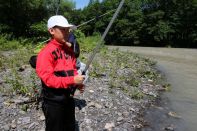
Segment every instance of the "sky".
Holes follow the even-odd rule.
[[[89,1],[90,0],[72,0],[76,2],[76,9],[80,9],[81,7],[81,9],[88,5]],[[103,0],[99,0],[101,1]]]
[[[86,6],[88,5],[89,1],[90,0],[72,0],[76,2],[76,9],[80,9],[81,7],[81,9]]]

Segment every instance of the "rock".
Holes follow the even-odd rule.
[[[103,106],[99,104],[94,102],[90,102],[90,104],[89,102],[87,106],[90,107],[95,107],[101,109],[102,107]]]
[[[12,123],[11,126],[12,129],[15,129],[17,127],[16,124],[17,123]]]
[[[169,125],[169,126],[164,128],[164,130],[170,131],[174,131],[174,125]]]
[[[132,119],[128,121],[128,123],[132,123],[134,121]]]
[[[97,103],[95,103],[95,107],[99,109],[103,108],[101,107],[103,106]]]
[[[111,108],[113,105],[113,103],[106,102],[105,104],[105,108]]]
[[[147,94],[156,98],[157,96],[158,98],[158,94],[155,92],[151,91],[148,93]]]
[[[43,128],[38,131],[45,131],[45,129]]]
[[[89,90],[90,93],[94,93],[94,91],[93,90]]]
[[[25,101],[29,101],[31,99],[28,97],[22,97],[21,100],[23,100],[25,103]]]
[[[95,103],[93,102],[91,102],[86,105],[89,107],[95,107]]]
[[[178,113],[174,112],[169,112],[168,115],[175,118],[180,118],[182,117],[176,114]]]
[[[6,124],[8,125],[4,125],[3,128],[3,130],[8,131],[10,130],[10,125]]]
[[[148,79],[148,83],[152,84],[154,81],[152,79]]]
[[[4,108],[3,107],[3,105],[0,101],[0,109]]]
[[[32,110],[28,108],[27,111],[28,112],[30,112]]]
[[[122,116],[122,113],[118,112],[118,114],[117,112],[118,116]]]
[[[95,131],[90,127],[88,126],[84,128],[84,131]]]
[[[11,127],[13,129],[15,129],[17,125],[16,124],[16,120],[14,120],[16,119],[12,120]]]
[[[102,114],[107,115],[111,113],[108,111],[104,111],[104,113]]]
[[[101,93],[103,91],[103,87],[100,87],[98,88]]]
[[[124,118],[122,117],[118,117],[117,122],[120,122],[124,120]]]
[[[45,119],[45,116],[43,115],[41,115],[39,119],[42,121],[46,120]]]
[[[123,112],[123,116],[126,117],[130,116],[129,115],[129,112]]]
[[[100,101],[101,102],[105,102],[105,100],[101,98]]]
[[[24,102],[24,101],[20,99],[16,99],[12,101],[16,104],[18,104]]]
[[[158,91],[166,91],[166,88],[160,85],[156,85],[155,87],[156,87]]]
[[[92,122],[92,120],[90,119],[84,119],[84,122],[87,124],[91,124]]]
[[[83,107],[81,110],[82,113],[85,113],[86,111],[85,107],[84,109]]]
[[[30,124],[28,128],[30,129],[34,128],[35,124],[35,122],[34,122]]]
[[[16,104],[22,103],[30,100],[30,98],[28,97],[19,97],[15,99],[12,101]]]
[[[116,127],[114,126],[116,125],[112,122],[113,123],[106,123],[105,126],[105,130],[112,131],[112,128]]]
[[[22,110],[20,110],[19,113],[20,114],[24,115],[25,113],[26,115],[26,112]]]
[[[130,107],[129,110],[133,112],[137,111],[133,108],[131,107]]]
[[[9,101],[5,101],[2,103],[6,106],[10,106],[11,104],[11,102]]]
[[[23,72],[28,66],[29,65],[22,65],[18,70],[19,72]]]
[[[147,89],[144,89],[142,92],[147,95],[148,95],[152,96],[156,98],[158,95],[157,96],[156,92],[151,91]]]
[[[0,79],[0,85],[6,82],[6,81]]]
[[[139,129],[143,127],[143,125],[142,124],[138,124],[134,126],[136,127],[135,128]]]
[[[17,122],[17,124],[24,124],[22,125],[26,124],[29,124],[31,119],[29,118],[31,117],[22,117],[24,118],[19,118]]]

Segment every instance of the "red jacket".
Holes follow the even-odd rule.
[[[62,88],[67,88],[72,85],[75,84],[74,81],[74,75],[77,75],[76,63],[76,59],[75,57],[72,49],[66,46],[63,46],[58,43],[55,39],[52,39],[41,51],[38,55],[37,59],[36,70],[37,74],[45,85],[46,87],[59,89]]]

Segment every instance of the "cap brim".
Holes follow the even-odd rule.
[[[74,26],[75,25],[69,24],[56,24],[55,26],[63,27],[66,28],[70,28]]]
[[[73,25],[70,27],[70,29],[75,30],[77,29],[77,26]]]
[[[71,28],[75,25],[70,24],[68,25],[64,26],[70,28]]]
[[[70,24],[66,25],[61,27],[64,27],[69,28],[74,30],[77,29],[77,26]]]

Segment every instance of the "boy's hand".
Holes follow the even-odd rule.
[[[82,84],[85,79],[85,76],[83,75],[76,75],[78,76],[74,76],[74,83],[77,84]]]
[[[79,91],[80,91],[81,95],[83,93],[85,89],[85,85],[83,84],[81,84],[77,86]]]
[[[73,45],[69,42],[65,42],[65,46],[66,44],[69,48],[70,47]]]

